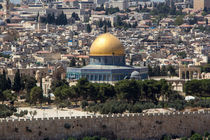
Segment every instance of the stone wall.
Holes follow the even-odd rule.
[[[98,134],[104,136],[114,139],[133,139],[137,140],[142,139],[159,139],[165,134],[170,134],[174,136],[190,136],[192,131],[202,134],[206,131],[210,131],[210,111],[206,111],[202,112],[180,112],[165,114],[139,114],[117,115],[106,115],[86,117],[49,118],[28,120],[21,119],[19,120],[2,120],[0,123],[0,140],[7,140],[11,139],[20,140],[41,140],[45,139],[56,140],[61,140],[69,136],[74,136],[79,137],[89,135],[94,135]]]

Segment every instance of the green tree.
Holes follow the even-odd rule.
[[[53,90],[54,92],[56,88],[59,87],[64,86],[64,85],[68,86],[70,84],[64,79],[62,80],[54,80],[51,85],[52,92]]]
[[[168,99],[172,93],[172,90],[170,89],[172,89],[169,84],[168,84],[166,80],[162,79],[159,81],[161,87],[160,92],[161,95],[164,103],[165,99],[167,99],[168,101]]]
[[[201,87],[202,91],[200,92],[200,96],[203,97],[209,97],[210,95],[210,85],[209,87],[210,83],[210,80],[208,79],[203,79],[205,80],[201,80]]]
[[[163,65],[161,69],[160,74],[162,76],[167,76],[168,72],[167,74],[167,70],[166,66]]]
[[[192,81],[187,81],[184,86],[184,90],[187,95],[197,96],[200,97],[202,89],[202,82],[199,81],[201,80],[190,80]]]
[[[194,134],[190,137],[190,140],[202,140],[202,136],[199,134],[196,133]]]
[[[57,87],[54,92],[53,92],[56,98],[56,100],[60,101],[64,101],[64,100],[68,99],[68,95],[70,94],[71,90],[69,86],[65,85],[62,86],[58,87]]]
[[[78,140],[75,138],[71,137],[66,140]]]
[[[102,28],[104,25],[103,21],[100,19],[97,23],[98,28]]]
[[[108,84],[104,83],[100,84],[97,84],[99,88],[99,90],[98,97],[101,103],[103,103],[107,100],[114,97],[116,93],[113,85]]]
[[[30,103],[35,104],[35,106],[38,101],[41,105],[42,104],[43,96],[43,92],[41,88],[39,87],[34,87],[31,89],[30,96]]]
[[[76,20],[80,20],[80,19],[77,13],[73,12],[72,14],[72,18]]]
[[[95,85],[89,82],[88,87],[87,85],[88,93],[87,92],[89,100],[94,101],[96,103],[97,103],[98,97],[98,88],[94,86]]]
[[[7,87],[8,85],[6,77],[6,73],[4,69],[3,72],[3,74],[0,74],[0,90],[3,91],[9,88]]]
[[[7,89],[11,89],[12,84],[10,78],[8,76],[7,81]]]
[[[126,100],[129,102],[133,102],[131,101],[135,102],[138,101],[140,96],[139,93],[139,87],[136,81],[134,80],[123,80],[121,81],[120,81],[115,84],[115,88],[117,96],[119,99]]]
[[[28,76],[24,76],[22,77],[21,78],[21,83],[23,83],[23,86],[22,84],[23,89],[25,89],[27,93],[30,93],[30,90],[34,87],[35,87],[37,82],[35,78],[33,77]]]
[[[10,103],[10,104],[14,105],[14,101],[15,101],[17,97],[13,94],[12,94],[11,90],[4,90],[2,94],[3,94],[2,103],[2,105],[4,101],[9,101]]]
[[[22,87],[21,84],[21,80],[19,68],[15,74],[14,80],[13,89],[15,92],[19,93],[19,91],[20,91]]]
[[[55,22],[55,16],[53,12],[52,14],[48,14],[46,19],[46,23],[50,24],[54,24]]]
[[[150,76],[154,76],[152,67],[149,65],[148,66],[148,75]]]
[[[184,23],[183,16],[177,16],[175,20],[175,25],[182,25]]]
[[[167,71],[171,72],[170,73],[169,77],[171,75],[172,76],[176,76],[177,75],[176,70],[172,65],[170,65],[167,67]]]
[[[77,106],[78,99],[80,98],[79,92],[77,86],[74,85],[70,87],[70,92],[68,92],[68,98],[72,101],[74,101]]]
[[[107,31],[107,26],[105,24],[104,29],[104,33],[108,32]]]
[[[87,23],[86,28],[86,32],[90,33],[92,29],[89,23],[88,25]]]
[[[55,21],[56,25],[65,25],[69,22],[67,22],[67,18],[65,14],[62,12],[56,19]]]
[[[2,94],[1,99],[3,105],[4,103],[4,101],[8,101],[11,95],[11,91],[10,90],[6,90],[2,92]]]
[[[160,87],[161,87],[157,81],[153,80],[145,80],[142,84],[142,94],[141,98],[148,101],[152,101],[156,103],[157,103],[160,96]]]
[[[153,74],[155,76],[160,76],[161,74],[160,66],[158,65],[154,67]]]
[[[177,52],[177,56],[178,56],[182,59],[186,58],[187,55],[186,52]]]
[[[38,11],[36,18],[36,22],[38,22],[40,14],[39,13]]]
[[[80,94],[78,95],[84,99],[82,100],[86,100],[88,98],[89,94],[89,81],[85,78],[80,78],[77,83],[76,85],[78,94]]]
[[[206,131],[204,132],[204,136],[206,139],[209,135],[210,137],[210,133]]]
[[[188,138],[186,137],[182,137],[181,140],[188,140]]]

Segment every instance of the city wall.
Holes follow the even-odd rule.
[[[22,119],[16,120],[0,120],[0,140],[48,140],[61,140],[69,136],[73,136],[78,137],[90,135],[100,135],[108,137],[114,139],[132,139],[136,140],[145,139],[160,139],[163,135],[168,134],[181,137],[184,136],[190,136],[192,131],[202,134],[206,131],[210,131],[210,111],[205,111],[201,112],[181,112],[162,114],[139,114],[117,115],[106,115],[83,117],[50,118],[26,120]]]

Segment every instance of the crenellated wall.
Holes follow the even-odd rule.
[[[64,117],[57,118],[31,119],[9,120],[0,120],[0,140],[41,140],[45,139],[56,140],[61,140],[69,136],[74,136],[78,137],[82,136],[99,134],[113,139],[136,139],[134,140],[143,139],[158,139],[165,134],[169,134],[180,137],[185,136],[190,136],[192,131],[202,134],[206,131],[210,131],[210,111],[205,111],[201,112],[179,112],[163,114],[144,114],[110,115],[91,116],[85,117],[70,117],[62,118]]]

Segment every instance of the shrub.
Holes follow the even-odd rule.
[[[182,137],[181,140],[188,140],[187,137]]]
[[[21,110],[20,113],[14,113],[15,116],[19,117],[23,117],[23,116],[28,114],[28,110],[23,110],[25,111]]]
[[[81,102],[81,106],[83,110],[87,105],[88,107],[88,102],[85,100]]]
[[[177,110],[183,110],[185,106],[185,101],[179,100],[176,101],[168,103],[168,107],[173,108],[175,108]]]
[[[171,136],[169,135],[163,135],[161,138],[161,140],[171,140]]]
[[[142,111],[143,105],[139,103],[135,103],[137,104],[131,105],[129,107],[129,112],[132,113],[141,113]]]
[[[16,108],[7,106],[8,105],[2,104],[0,106],[0,118],[5,118],[10,116],[14,114],[13,113],[17,111]]]
[[[100,140],[100,137],[98,136],[95,136],[91,137],[85,137],[81,140]]]
[[[78,140],[72,137],[71,137],[66,140]]]
[[[207,137],[210,135],[209,132],[204,132],[204,136]]]
[[[190,140],[202,140],[202,136],[200,134],[197,133],[193,134],[190,138]]]
[[[71,105],[71,103],[65,100],[66,101],[63,101],[59,102],[58,106],[59,108],[63,108],[67,107]]]

